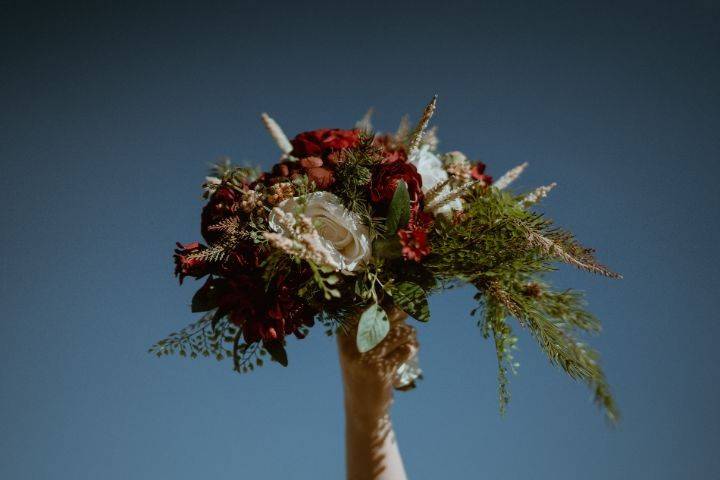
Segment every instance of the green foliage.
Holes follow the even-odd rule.
[[[426,292],[418,284],[407,281],[404,281],[397,284],[388,286],[389,294],[391,295],[396,306],[414,318],[420,321],[425,322],[429,321],[430,315]]]
[[[192,299],[191,306],[191,311],[195,313],[200,312],[205,312],[217,308],[219,297],[225,289],[226,285],[225,281],[211,277],[210,277],[202,287],[197,290]]]
[[[486,339],[492,334],[495,346],[498,365],[499,403],[501,413],[505,413],[507,405],[510,400],[510,395],[508,387],[508,372],[515,373],[518,366],[514,361],[512,352],[516,347],[517,339],[513,334],[511,329],[506,320],[502,305],[491,297],[486,300],[485,313],[481,326],[483,335]]]
[[[286,351],[283,344],[279,342],[270,342],[265,345],[266,349],[274,360],[281,364],[283,367],[287,367],[288,363],[288,359]]]
[[[373,251],[373,257],[381,259],[399,259],[402,255],[402,246],[399,237],[395,236],[392,236],[387,238],[376,238],[372,245]]]
[[[233,338],[236,332],[237,328],[225,320],[216,318],[217,311],[213,310],[204,315],[196,322],[177,332],[173,332],[166,338],[159,341],[150,348],[149,352],[159,357],[168,355],[177,354],[183,357],[189,356],[193,358],[200,356],[208,357],[212,355],[219,360],[232,356],[232,351],[228,344],[232,344]],[[216,326],[212,327],[214,321]]]
[[[485,311],[481,325],[485,337],[492,335],[497,353],[500,405],[503,412],[510,397],[508,389],[508,372],[514,372],[516,365],[511,354],[517,340],[506,320],[513,316],[524,327],[529,329],[548,358],[573,378],[583,381],[593,390],[596,400],[610,421],[615,422],[619,415],[596,352],[577,339],[578,332],[597,332],[601,328],[594,316],[585,310],[582,295],[573,291],[554,292],[538,280],[539,276],[554,269],[554,263],[559,261],[602,275],[617,276],[595,261],[590,249],[582,247],[568,232],[555,228],[549,220],[520,206],[517,197],[496,189],[483,189],[470,192],[466,197],[466,206],[462,222],[437,222],[432,240],[433,253],[425,263],[435,277],[448,282],[459,280],[473,284],[477,290],[476,298]]]
[[[332,188],[332,192],[338,196],[346,207],[362,216],[367,224],[372,226],[374,221],[368,198],[369,186],[372,178],[372,168],[383,160],[382,149],[373,145],[373,135],[361,134],[360,144],[357,148],[344,150],[339,153],[342,157],[335,169],[335,177],[336,181]]]
[[[410,199],[407,184],[403,181],[398,181],[396,187],[394,194],[388,209],[386,224],[386,235],[390,236],[395,234],[401,228],[406,226],[410,217]]]
[[[358,325],[356,341],[358,349],[362,354],[371,350],[381,342],[389,332],[390,326],[389,320],[387,314],[379,304],[373,304],[365,310],[360,317]]]
[[[200,356],[207,357],[212,356],[219,361],[225,359],[233,359],[234,369],[239,373],[245,373],[263,365],[262,357],[268,354],[259,343],[248,344],[241,342],[242,332],[237,326],[229,322],[223,314],[214,309],[204,314],[197,322],[189,325],[181,331],[172,333],[152,346],[148,352],[159,357],[177,354],[182,357],[196,358]]]

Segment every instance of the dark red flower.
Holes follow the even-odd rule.
[[[201,278],[209,273],[209,266],[206,260],[199,258],[193,257],[192,254],[200,252],[206,248],[206,247],[197,242],[182,244],[178,242],[174,253],[175,271],[175,276],[179,278],[179,283],[182,284],[185,277],[189,276],[195,278]]]
[[[397,186],[398,181],[402,180],[406,183],[410,197],[411,202],[418,202],[422,197],[422,180],[415,166],[407,162],[405,158],[392,161],[386,161],[376,166],[372,176],[370,188],[370,194],[372,202],[380,204],[385,204],[389,203],[393,196]]]
[[[359,130],[329,129],[319,129],[312,131],[304,132],[297,135],[291,142],[293,149],[290,154],[297,158],[301,158],[314,156],[326,159],[328,155],[334,151],[356,147],[359,143]]]
[[[229,217],[237,214],[240,210],[240,204],[241,194],[236,190],[227,186],[220,186],[212,195],[203,209],[201,217],[201,232],[206,241],[211,242],[219,238],[222,232],[212,231],[208,228]]]
[[[229,279],[227,291],[219,299],[219,309],[230,312],[230,321],[242,328],[244,340],[249,343],[261,341],[266,342],[281,341],[290,333],[300,338],[304,337],[300,329],[304,326],[312,326],[317,312],[309,306],[305,300],[297,296],[300,285],[299,275],[279,275],[275,278],[267,291],[265,289],[265,281],[259,275],[242,275]]]
[[[472,168],[471,175],[474,180],[479,180],[483,185],[488,186],[492,184],[492,177],[484,174],[485,168],[486,170],[486,165],[482,162],[478,161]]]
[[[402,246],[402,255],[408,260],[419,262],[431,252],[430,247],[427,242],[427,234],[425,230],[421,228],[410,228],[408,229],[398,231],[398,235]]]
[[[217,267],[215,273],[222,276],[230,278],[245,275],[260,268],[268,253],[266,249],[252,241],[241,241],[234,248]]]

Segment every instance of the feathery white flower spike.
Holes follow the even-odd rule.
[[[542,199],[546,197],[551,190],[557,186],[557,183],[554,182],[548,185],[542,186],[537,188],[532,192],[526,195],[519,203],[524,207],[528,207],[537,203]]]
[[[370,132],[374,129],[371,122],[371,118],[374,112],[374,108],[370,107],[365,114],[355,125],[356,128],[364,132]]]
[[[529,163],[525,162],[515,167],[504,174],[496,181],[493,184],[494,187],[501,190],[508,186],[520,176],[527,167]]]
[[[424,132],[427,127],[432,116],[435,111],[438,96],[435,95],[425,109],[422,117],[413,131],[410,137],[408,152],[409,155],[419,148],[422,138]]]
[[[408,115],[403,115],[398,126],[398,128],[395,134],[395,140],[399,142],[404,142],[407,138],[409,136],[410,128]]]
[[[292,145],[277,122],[266,113],[262,113],[261,116],[263,123],[273,139],[285,156],[288,156],[293,149]]]

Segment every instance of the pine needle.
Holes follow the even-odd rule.
[[[538,248],[548,255],[557,258],[565,263],[572,265],[579,269],[611,278],[618,279],[622,279],[621,275],[610,270],[597,262],[587,253],[582,259],[568,252],[561,243],[555,241],[551,238],[532,228],[525,225],[527,240],[529,244]]]

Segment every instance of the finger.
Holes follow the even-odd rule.
[[[374,357],[384,357],[400,345],[410,342],[416,341],[416,333],[414,328],[404,324],[398,324],[393,326],[390,331],[380,344],[368,353],[369,354]]]
[[[412,358],[417,352],[417,347],[412,344],[406,344],[400,346],[387,356],[384,363],[385,363],[387,367],[392,373],[396,372],[398,367]]]
[[[403,322],[408,318],[408,314],[401,310],[397,308],[392,308],[388,313],[388,317],[391,324],[395,324]]]

